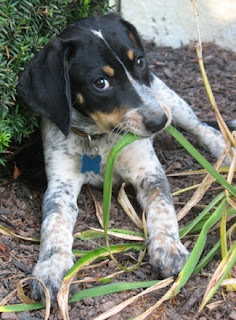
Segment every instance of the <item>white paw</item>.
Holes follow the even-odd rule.
[[[174,275],[178,275],[185,263],[188,258],[189,254],[187,250],[182,244],[179,239],[175,239],[167,234],[161,233],[148,239],[148,250],[150,258],[150,262],[155,272],[157,272],[161,278],[166,278]]]
[[[59,290],[63,279],[68,270],[73,266],[74,262],[74,256],[70,253],[61,252],[63,253],[56,253],[50,256],[46,254],[40,258],[35,267],[33,272],[33,276],[43,282],[49,291],[52,301],[56,301],[57,294]],[[38,300],[45,300],[43,289],[41,285],[37,282],[32,280],[31,283],[32,291],[32,295],[33,299]]]

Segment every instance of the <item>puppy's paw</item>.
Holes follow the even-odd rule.
[[[57,294],[60,288],[63,279],[68,270],[73,266],[74,262],[74,256],[70,253],[56,253],[51,256],[47,259],[39,259],[35,267],[33,272],[33,276],[39,280],[46,286],[49,291],[52,302],[57,300]],[[32,296],[34,300],[42,300],[44,303],[45,297],[44,292],[42,287],[39,282],[32,280],[31,283],[32,292]]]
[[[161,233],[156,236],[148,239],[148,250],[150,258],[150,263],[156,273],[162,278],[166,278],[171,276],[178,275],[188,258],[189,254],[187,250],[182,244],[179,239],[175,239],[167,234]]]

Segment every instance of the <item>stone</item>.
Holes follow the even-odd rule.
[[[232,311],[229,316],[229,320],[236,320],[236,311]]]
[[[113,301],[108,301],[104,303],[100,306],[102,312],[104,312],[111,309],[112,308],[117,304]]]
[[[2,313],[1,318],[3,320],[16,320],[17,318],[16,314],[14,313]]]

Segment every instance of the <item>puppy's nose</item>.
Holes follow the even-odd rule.
[[[158,132],[164,128],[168,120],[168,118],[166,114],[162,114],[161,116],[155,116],[151,118],[147,119],[148,118],[144,119],[144,124],[146,128],[146,130],[152,133],[154,133]]]

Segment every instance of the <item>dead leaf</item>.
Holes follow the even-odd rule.
[[[17,180],[16,179],[21,175],[21,173],[19,169],[16,165],[15,163],[14,166],[13,179]]]

